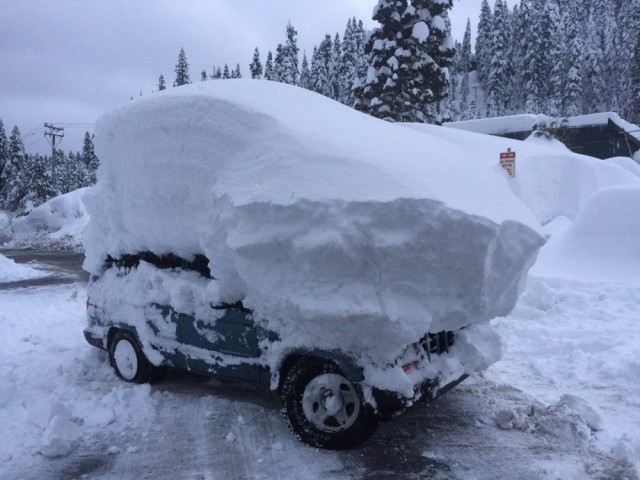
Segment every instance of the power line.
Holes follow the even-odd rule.
[[[56,139],[58,136],[61,140],[64,136],[64,128],[59,126],[54,125],[49,123],[44,123],[44,127],[50,131],[44,133],[45,137],[49,136],[51,138],[52,152],[52,156],[51,160],[52,164],[52,178],[56,178],[55,171],[55,153]]]

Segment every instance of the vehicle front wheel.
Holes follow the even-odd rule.
[[[345,377],[337,366],[331,362],[321,360],[304,358],[291,368],[284,381],[281,393],[283,405],[282,412],[292,431],[304,442],[313,446],[331,449],[350,449],[364,442],[374,434],[378,425],[369,407],[363,403],[361,395],[357,388]]]
[[[152,381],[156,375],[158,369],[149,362],[143,352],[134,334],[127,330],[118,330],[113,336],[109,344],[109,357],[110,363],[118,377],[124,381],[136,383],[146,383]]]

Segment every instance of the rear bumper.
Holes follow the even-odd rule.
[[[93,346],[104,350],[105,349],[104,342],[102,336],[97,335],[96,333],[88,329],[84,329],[84,336],[86,340],[89,344]]]
[[[469,374],[465,374],[457,379],[443,386],[439,386],[438,380],[428,380],[416,386],[416,395],[412,398],[402,397],[396,392],[373,388],[373,394],[377,407],[376,412],[381,419],[390,419],[402,413],[416,402],[429,402],[449,391],[467,378]]]

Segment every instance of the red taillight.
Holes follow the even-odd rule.
[[[413,370],[418,368],[419,364],[419,362],[417,361],[413,361],[402,366],[403,371],[406,373],[408,373]]]

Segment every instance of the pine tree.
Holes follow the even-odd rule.
[[[354,84],[359,74],[359,62],[361,62],[364,51],[364,42],[359,39],[358,25],[355,18],[349,19],[343,35],[341,53],[337,61],[338,93],[339,91],[338,101],[347,105],[353,106],[355,102],[354,95]]]
[[[316,49],[314,46],[314,51],[312,56],[310,72],[310,89],[316,92],[329,97],[331,94],[331,74],[333,50],[331,36],[327,34],[324,39]]]
[[[86,181],[88,185],[92,185],[96,183],[96,175],[99,165],[99,160],[94,151],[93,136],[90,135],[89,132],[85,132],[81,156],[81,161],[84,165],[86,169]]]
[[[207,81],[208,77],[206,70],[202,70],[201,73],[201,82]]]
[[[0,198],[5,209],[16,212],[23,197],[27,194],[26,185],[26,180],[28,168],[28,160],[20,133],[19,128],[15,125],[9,138],[8,151],[8,158],[2,173],[2,191],[0,191]]]
[[[253,57],[252,61],[250,65],[251,79],[261,79],[263,72],[263,68],[262,64],[260,60],[260,55],[257,46],[254,51]]]
[[[2,120],[0,118],[0,193],[2,192],[4,183],[3,174],[5,167],[9,160],[8,140],[6,134]],[[0,209],[4,208],[1,193],[0,195]]]
[[[478,66],[477,71],[481,84],[486,85],[489,79],[492,37],[492,32],[494,31],[493,16],[489,5],[488,0],[482,0],[481,9],[478,25],[478,31],[476,39],[476,55]]]
[[[178,60],[176,65],[175,70],[176,77],[173,86],[180,86],[185,85],[191,83],[188,71],[189,67],[184,50],[182,47],[179,53]]]
[[[546,44],[548,48],[547,53],[547,60],[549,67],[549,74],[546,99],[543,107],[543,111],[552,117],[559,116],[563,113],[564,93],[564,87],[567,79],[566,74],[564,50],[566,46],[564,34],[565,29],[558,5],[556,0],[547,0],[544,6],[543,20],[547,27],[545,32],[548,36],[549,42]]]
[[[339,62],[342,55],[342,43],[339,34],[336,33],[333,40],[331,60],[329,68],[330,86],[330,98],[338,101],[341,96],[341,83],[339,68]]]
[[[370,57],[369,73],[359,93],[364,98],[358,106],[374,116],[402,122],[438,122],[442,110],[438,104],[448,95],[448,67],[454,54],[453,43],[448,32],[446,14],[453,4],[451,0],[413,0],[410,5],[407,0],[379,0],[372,17],[382,25],[372,33],[365,50]]]
[[[486,80],[486,85],[485,94],[487,109],[487,115],[491,117],[506,115],[508,102],[508,83],[510,78],[508,73],[509,29],[510,24],[509,15],[506,4],[501,0],[496,0],[493,15],[493,28],[488,37],[488,44],[491,54],[486,56],[489,61],[489,69],[485,72]]]
[[[161,91],[166,89],[165,79],[164,79],[163,75],[160,75],[158,82],[158,91]]]
[[[310,71],[308,61],[305,53],[303,53],[303,57],[302,61],[299,82],[299,86],[306,89],[310,89]]]
[[[297,32],[289,21],[286,30],[286,34],[287,38],[285,44],[282,48],[281,60],[275,63],[279,65],[277,68],[279,72],[278,79],[281,82],[293,85],[297,85],[299,76],[298,67],[298,59],[299,49],[297,45]],[[277,54],[275,59],[278,59]]]
[[[284,60],[285,50],[283,44],[279,44],[276,48],[276,53],[273,62],[273,80],[280,82],[282,82],[283,77],[284,73]]]
[[[226,64],[225,63],[222,75],[222,79],[230,79],[231,77],[230,71],[228,65]]]
[[[17,206],[20,211],[25,214],[57,195],[58,193],[53,183],[45,158],[37,154],[30,158],[27,174],[25,177],[25,195],[20,198]]]
[[[462,77],[460,89],[460,120],[467,120],[473,117],[470,110],[469,97],[469,75],[471,71],[471,58],[472,54],[471,49],[471,26],[470,21],[468,19],[462,43],[460,47],[459,65],[458,67]]]
[[[275,80],[274,76],[273,67],[273,58],[272,53],[270,50],[268,53],[264,71],[264,78],[267,80]]]
[[[581,114],[582,88],[582,55],[584,47],[581,20],[583,17],[581,10],[583,4],[574,0],[565,0],[562,6],[562,13],[564,29],[565,48],[562,55],[563,59],[564,81],[562,88],[562,106],[561,111],[562,115],[571,116],[575,116]]]
[[[631,108],[633,100],[633,92],[632,73],[635,63],[635,51],[636,39],[640,30],[640,0],[625,0],[622,4],[619,11],[617,24],[618,28],[616,55],[616,70],[618,73],[618,81],[616,87],[618,93],[620,112],[624,118],[630,118],[634,113]]]
[[[529,53],[529,40],[531,36],[531,26],[532,22],[531,5],[531,0],[521,0],[520,5],[515,7],[513,13],[511,36],[514,40],[511,46],[509,55],[512,74],[509,90],[509,110],[512,112],[521,112],[526,111],[525,106],[527,92],[525,87],[528,81],[529,67],[525,60]]]
[[[242,78],[242,73],[241,75],[240,66],[238,62],[233,72],[233,78],[237,78],[238,79]]]
[[[640,35],[636,35],[636,44],[634,50],[634,55],[632,64],[630,81],[631,85],[631,97],[629,103],[627,117],[628,120],[636,124],[640,124]]]

